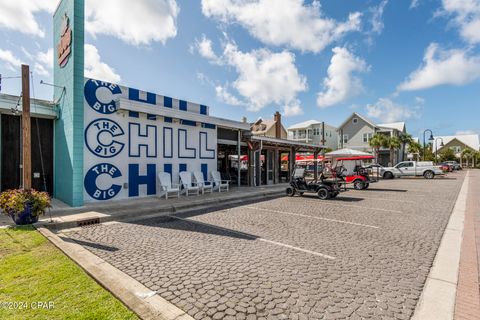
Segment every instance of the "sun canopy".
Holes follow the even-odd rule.
[[[342,161],[357,160],[361,160],[374,159],[374,156],[370,155],[363,155],[365,156],[360,156],[344,157],[336,158],[337,161]]]
[[[342,149],[326,153],[326,156],[334,158],[338,158],[343,157],[341,158],[354,157],[365,156],[369,156],[373,158],[372,154],[365,152],[357,150],[345,148],[343,149]],[[370,158],[363,158],[366,159],[372,159]]]

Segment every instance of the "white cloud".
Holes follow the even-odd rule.
[[[470,135],[477,134],[479,133],[475,130],[459,130],[457,131],[456,131],[455,135]]]
[[[459,27],[462,38],[468,42],[474,44],[480,43],[480,0],[443,0],[442,2],[444,11],[449,14],[454,16],[454,23]]]
[[[357,12],[351,13],[345,22],[339,22],[333,19],[323,16],[319,1],[315,1],[310,5],[304,5],[304,0],[202,0],[202,11],[205,16],[215,18],[226,23],[237,23],[247,29],[252,36],[267,44],[281,46],[286,45],[302,51],[320,52],[327,46],[343,37],[350,32],[360,30],[361,14]]]
[[[235,96],[231,94],[228,90],[228,85],[223,86],[219,85],[218,85],[216,86],[215,87],[216,95],[219,100],[227,104],[237,106],[245,104],[245,103],[241,101]]]
[[[446,50],[441,49],[436,43],[431,43],[427,49],[424,56],[422,65],[410,75],[403,83],[399,85],[398,90],[418,90],[430,88],[436,86],[448,84],[455,85],[462,85],[473,81],[480,78],[480,57],[470,55],[467,51],[458,49]]]
[[[34,73],[35,73],[42,76],[47,76],[49,75],[49,71],[41,64],[37,62],[34,65]]]
[[[4,0],[0,2],[0,27],[2,27],[20,32],[25,34],[29,34],[35,36],[44,37],[45,33],[44,29],[40,27],[34,15],[39,12],[46,12],[52,14],[59,0]]]
[[[384,0],[377,6],[371,9],[372,15],[371,22],[372,28],[371,32],[376,34],[380,34],[383,31],[384,27],[383,16],[384,10],[387,4],[388,4],[388,0]]]
[[[53,48],[49,48],[46,52],[39,52],[36,57],[36,60],[41,63],[45,65],[48,69],[52,70],[53,68],[53,59],[54,61],[53,52]]]
[[[86,21],[86,30],[93,36],[100,34],[112,35],[130,44],[137,45],[148,44],[155,40],[164,43],[170,38],[174,38],[177,33],[177,19],[180,9],[175,0],[154,0],[132,1],[104,0],[87,0],[85,13]]]
[[[114,69],[105,63],[101,61],[101,58],[97,49],[94,45],[89,44],[85,44],[85,77],[87,77],[110,82],[117,83],[121,81],[121,77],[116,73]]]
[[[334,105],[354,96],[357,95],[363,91],[363,86],[360,79],[353,74],[356,72],[366,72],[369,68],[364,60],[355,56],[345,48],[336,47],[332,49],[333,53],[330,64],[327,71],[328,75],[323,81],[324,90],[318,93],[317,100],[317,105],[321,108],[325,108]]]
[[[201,36],[203,37],[199,40],[195,39],[195,47],[199,54],[203,57],[207,59],[211,62],[217,64],[221,64],[220,58],[217,56],[213,50],[212,45],[212,41],[209,39],[204,35]]]
[[[237,74],[237,79],[230,84],[223,85],[214,85],[217,97],[224,102],[233,105],[245,105],[249,111],[257,112],[271,103],[282,107],[285,116],[300,114],[301,110],[300,103],[297,98],[297,94],[308,89],[306,78],[299,73],[295,65],[295,55],[285,50],[277,53],[264,49],[253,50],[249,52],[243,52],[239,50],[236,44],[231,41],[226,41],[223,45],[223,54],[217,55],[211,48],[211,41],[205,37],[201,40],[205,44],[202,56],[210,60],[214,59],[216,63],[234,68]],[[200,81],[212,83],[202,74],[196,74]],[[230,89],[235,89],[235,94],[231,93]]]
[[[239,50],[235,44],[230,42],[225,45],[223,56],[225,63],[235,68],[238,74],[238,78],[232,83],[232,87],[244,98],[247,100],[247,108],[251,111],[258,111],[270,104],[275,104],[280,105],[291,114],[293,109],[297,114],[299,108],[297,98],[298,93],[307,90],[307,85],[306,78],[299,73],[295,65],[295,55],[287,51],[283,51],[278,53],[274,53],[266,49],[254,50],[250,52],[243,52]]]
[[[410,7],[410,9],[412,9],[416,8],[419,4],[419,0],[411,0]]]
[[[0,60],[4,61],[6,66],[9,70],[14,71],[20,67],[22,63],[22,61],[14,55],[11,51],[7,50],[4,50],[0,49]]]
[[[421,97],[417,97],[419,96],[415,97],[415,103],[418,105],[424,105],[425,103],[425,99]]]
[[[381,98],[374,104],[370,104],[366,106],[367,114],[370,117],[375,118],[387,123],[399,121],[404,121],[413,118],[420,118],[420,107],[417,106],[413,107],[409,107],[394,103],[392,100],[385,98]]]

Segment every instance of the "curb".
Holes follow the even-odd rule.
[[[418,302],[412,320],[451,320],[454,316],[454,312],[458,279],[458,275],[463,232],[470,173],[468,171],[459,193],[456,202],[445,230],[431,269],[427,278],[420,298]]]
[[[65,242],[56,234],[44,227],[39,226],[35,226],[37,230],[78,265],[88,274],[93,278],[103,287],[111,293],[142,319],[181,320],[193,320],[193,318],[183,311],[140,283],[131,277],[117,269],[102,259],[85,249],[80,244]]]
[[[83,225],[94,224],[116,221],[135,221],[162,216],[199,210],[212,209],[229,206],[242,204],[254,201],[270,199],[285,195],[282,189],[277,191],[263,192],[256,194],[246,196],[242,198],[231,196],[220,199],[215,198],[211,199],[202,199],[195,201],[188,202],[170,205],[158,205],[153,204],[145,208],[131,207],[122,210],[113,210],[110,208],[109,212],[114,212],[117,214],[110,214],[93,211],[83,212],[83,217],[74,218],[69,221],[57,221],[52,223],[47,221],[41,221],[35,224],[35,227],[45,227],[49,229],[57,231],[79,227]],[[60,219],[69,217],[68,216],[60,217]]]

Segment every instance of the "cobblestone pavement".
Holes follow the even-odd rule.
[[[322,201],[312,197],[280,198],[217,211],[180,214],[173,218],[158,218],[132,223],[120,223],[90,227],[67,234],[94,253],[139,281],[197,319],[409,319],[413,313],[432,263],[464,177],[464,173],[451,173],[447,179],[398,179],[371,184],[371,189],[363,191],[351,190],[340,195],[338,200]]]

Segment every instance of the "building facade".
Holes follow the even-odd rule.
[[[288,138],[289,140],[307,143],[313,143],[323,145],[327,148],[334,150],[338,148],[339,140],[337,128],[324,122],[313,120],[309,120],[304,122],[292,125],[287,129],[288,133]]]
[[[338,130],[340,142],[339,141],[340,148],[348,148],[368,152],[373,152],[372,148],[369,144],[370,139],[376,134],[383,134],[389,137],[399,137],[402,135],[407,133],[405,123],[401,122],[380,124],[375,123],[369,119],[357,113],[353,113],[339,126]],[[378,162],[383,165],[394,165],[398,162],[403,160],[406,153],[403,144],[399,150],[395,151],[394,158],[394,163],[392,164],[390,158],[390,150],[381,147],[378,157]]]

